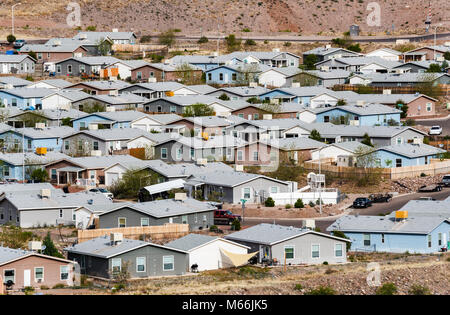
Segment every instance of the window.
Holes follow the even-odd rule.
[[[369,246],[371,245],[370,234],[364,234],[363,237],[363,242],[364,246]]]
[[[118,220],[118,227],[121,228],[126,227],[126,218],[122,217],[119,217]]]
[[[258,151],[254,151],[253,154],[253,161],[258,161]]]
[[[243,151],[238,151],[237,154],[237,160],[239,161],[243,161]]]
[[[220,73],[219,76],[219,80],[222,81],[223,81],[223,73]]]
[[[397,138],[396,141],[397,139],[397,144],[402,144],[402,138]]]
[[[432,246],[432,236],[430,235],[428,235],[428,247],[431,248]]]
[[[136,272],[145,272],[146,270],[146,257],[136,257]]]
[[[142,72],[137,72],[137,79],[142,79]]]
[[[141,226],[149,226],[149,218],[141,218]]]
[[[335,257],[342,257],[343,255],[343,245],[341,244],[335,244]]]
[[[385,235],[383,234],[381,234],[381,242],[384,243],[385,243]]]
[[[177,148],[176,153],[176,158],[177,160],[181,160],[182,159],[182,155],[183,153],[182,148]]]
[[[195,158],[195,149],[191,148],[190,151],[191,158]]]
[[[441,246],[442,244],[442,233],[438,233],[438,245]]]
[[[241,113],[237,115],[239,116],[237,117],[244,118],[244,114]]]
[[[161,158],[163,159],[167,159],[167,148],[162,148],[161,151]]]
[[[111,261],[111,269],[113,273],[117,273],[121,271],[121,258],[113,258]]]
[[[243,191],[243,199],[250,199],[251,197],[251,188],[244,188]]]
[[[63,216],[63,211],[61,208],[59,211],[59,218],[62,218]]]
[[[290,246],[285,246],[284,248],[285,258],[288,259],[294,259],[294,246],[292,246],[288,245]]]
[[[17,99],[16,98],[12,98],[11,100],[13,108],[14,107],[18,106],[17,105]]]
[[[98,141],[94,141],[93,144],[93,150],[98,150],[99,149],[99,145]]]
[[[154,73],[152,70],[150,73],[150,77],[153,78],[154,77]]]
[[[232,75],[232,80],[235,81],[237,80],[237,75],[238,74],[234,73]]]
[[[3,176],[10,176],[10,170],[9,166],[5,165],[3,167]]]
[[[44,279],[44,267],[36,267],[34,268],[35,274],[35,282],[42,282]]]
[[[278,187],[276,186],[272,186],[270,190],[271,193],[278,193]]]
[[[96,171],[94,170],[90,170],[89,173],[89,178],[91,179],[95,179],[96,175]]]
[[[402,167],[402,159],[396,159],[396,167]]]
[[[69,150],[70,145],[69,147],[69,141],[67,140],[65,140],[64,143],[65,150]]]
[[[312,258],[319,258],[320,256],[320,245],[312,245]]]
[[[69,267],[67,266],[60,266],[60,280],[68,280],[69,274]]]
[[[68,65],[67,67],[67,71],[68,73],[72,73],[72,65]]]
[[[254,118],[252,119],[257,120],[259,119],[259,115],[260,114],[256,113],[254,114]]]
[[[56,71],[57,73],[61,73],[62,71],[61,65],[57,65],[56,67]]]
[[[427,103],[426,106],[426,110],[427,112],[431,112],[432,108],[432,104],[431,103]]]
[[[170,271],[174,270],[174,256],[163,256],[163,271]]]
[[[324,116],[324,122],[329,122],[330,121],[330,117],[328,116]]]
[[[80,65],[79,67],[79,71],[80,73],[84,73],[85,71],[85,65]]]
[[[4,283],[7,283],[10,279],[14,284],[15,282],[15,270],[13,269],[9,269],[11,270],[4,270],[4,275],[3,279]]]
[[[188,224],[188,216],[187,215],[183,215],[182,218],[182,224]]]
[[[78,143],[78,149],[79,151],[83,150],[83,144],[82,140],[79,140]]]
[[[208,81],[211,81],[212,79],[212,74],[210,73],[208,73]]]
[[[171,105],[170,108],[170,113],[176,113],[177,109],[178,108],[174,105]]]

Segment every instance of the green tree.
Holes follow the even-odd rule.
[[[275,205],[275,203],[272,197],[268,197],[265,201],[265,206],[268,207],[274,207]]]
[[[237,37],[233,34],[228,35],[230,36],[225,37],[225,41],[227,46],[227,50],[230,52],[236,51],[240,49],[241,44],[241,40],[236,38]]]
[[[443,56],[444,56],[445,60],[450,60],[450,51],[446,51],[448,52],[445,52]]]
[[[294,205],[295,208],[304,208],[304,204],[302,200],[303,199],[297,199],[297,200]]]
[[[92,113],[101,112],[105,112],[106,110],[106,105],[98,102],[96,102],[92,104],[85,103],[87,104],[83,104],[82,109],[83,107],[83,112],[91,114]]]
[[[403,112],[401,114],[401,118],[407,118],[408,108],[407,103],[400,99],[396,101],[396,103],[395,107]]]
[[[45,255],[61,258],[65,258],[64,257],[58,250],[53,242],[51,238],[50,232],[47,232],[47,234],[45,238],[44,239],[43,244],[45,247],[45,248],[42,253]]]
[[[10,44],[14,42],[15,40],[16,42],[16,37],[13,35],[11,34],[7,36],[7,40],[9,44],[10,42]]]
[[[395,284],[390,282],[384,284],[378,288],[377,287],[376,294],[377,295],[395,295],[397,292],[397,288]]]
[[[181,81],[180,83],[187,85],[193,85],[202,84],[202,76],[194,67],[187,63],[179,64],[176,68],[177,74],[177,78]]]
[[[0,244],[5,247],[16,249],[20,249],[26,247],[29,241],[33,240],[33,233],[28,231],[24,231],[19,227],[12,225],[5,225],[0,228]]]
[[[321,141],[322,139],[322,138],[319,132],[315,129],[313,129],[310,134],[309,138],[317,141]]]
[[[84,29],[87,31],[95,32],[96,30],[96,26],[92,25],[90,26],[88,26]]]
[[[443,70],[441,70],[441,66],[438,64],[430,64],[429,68],[425,71],[428,73],[439,73]]]
[[[373,145],[369,136],[368,133],[365,133],[363,136],[363,141],[362,139],[361,143],[371,147],[374,147],[374,145]]]
[[[41,168],[36,168],[31,172],[30,179],[34,181],[35,182],[43,183],[47,181],[48,179],[48,174],[46,170]]]
[[[306,70],[315,70],[316,68],[315,64],[319,61],[317,55],[313,54],[311,54],[306,56],[303,62],[304,65]]]
[[[198,40],[198,42],[199,44],[208,43],[209,41],[207,37],[203,36]]]
[[[347,105],[347,103],[345,99],[339,99],[336,104],[336,106],[342,106]]]
[[[111,43],[104,38],[100,38],[97,42],[97,50],[99,55],[104,56],[108,55],[110,53],[111,49]]]
[[[428,96],[434,98],[438,98],[442,95],[444,94],[441,87],[437,83],[436,81],[437,75],[436,73],[425,73],[419,78],[422,81],[416,86],[416,90],[417,92]]]
[[[252,39],[247,39],[244,44],[247,46],[256,46],[256,42]]]
[[[344,232],[336,230],[334,231],[332,231],[333,236],[334,236],[346,239],[351,239],[345,235]],[[347,252],[349,251],[351,247],[351,243],[350,242],[346,242],[346,248]]]
[[[235,231],[239,231],[241,229],[241,225],[240,221],[236,218],[232,221],[231,226],[232,230]]]
[[[191,117],[210,116],[214,116],[214,109],[210,106],[206,104],[198,103],[191,105],[184,108],[183,118],[184,117]]]
[[[173,30],[169,30],[165,32],[159,34],[158,39],[159,37],[159,42],[161,45],[165,45],[169,47],[171,47],[175,44],[176,40],[175,39],[175,35]]]
[[[358,52],[358,53],[362,51],[362,50],[359,43],[351,45],[350,45],[346,47],[346,49],[351,51]]]
[[[37,60],[37,56],[35,52],[34,51],[30,51],[28,54],[29,56],[36,60]]]
[[[66,126],[73,127],[73,125],[72,118],[70,117],[65,117],[67,118],[63,118],[61,121],[61,125],[63,126]]]
[[[230,98],[226,93],[222,93],[218,98],[221,100],[225,101],[229,101],[230,99]]]

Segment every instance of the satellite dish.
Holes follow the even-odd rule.
[[[46,249],[46,245],[42,245],[41,249],[42,251]]]

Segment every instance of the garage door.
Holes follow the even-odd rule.
[[[109,186],[111,186],[113,183],[118,181],[119,179],[119,173],[107,173],[107,181],[106,185]]]

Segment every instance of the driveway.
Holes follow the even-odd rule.
[[[434,125],[440,125],[442,128],[443,129],[442,136],[449,135],[450,135],[450,116],[445,117],[447,118],[441,119],[437,119],[421,120],[417,120],[415,121],[417,125],[421,125],[425,126],[430,127]]]

